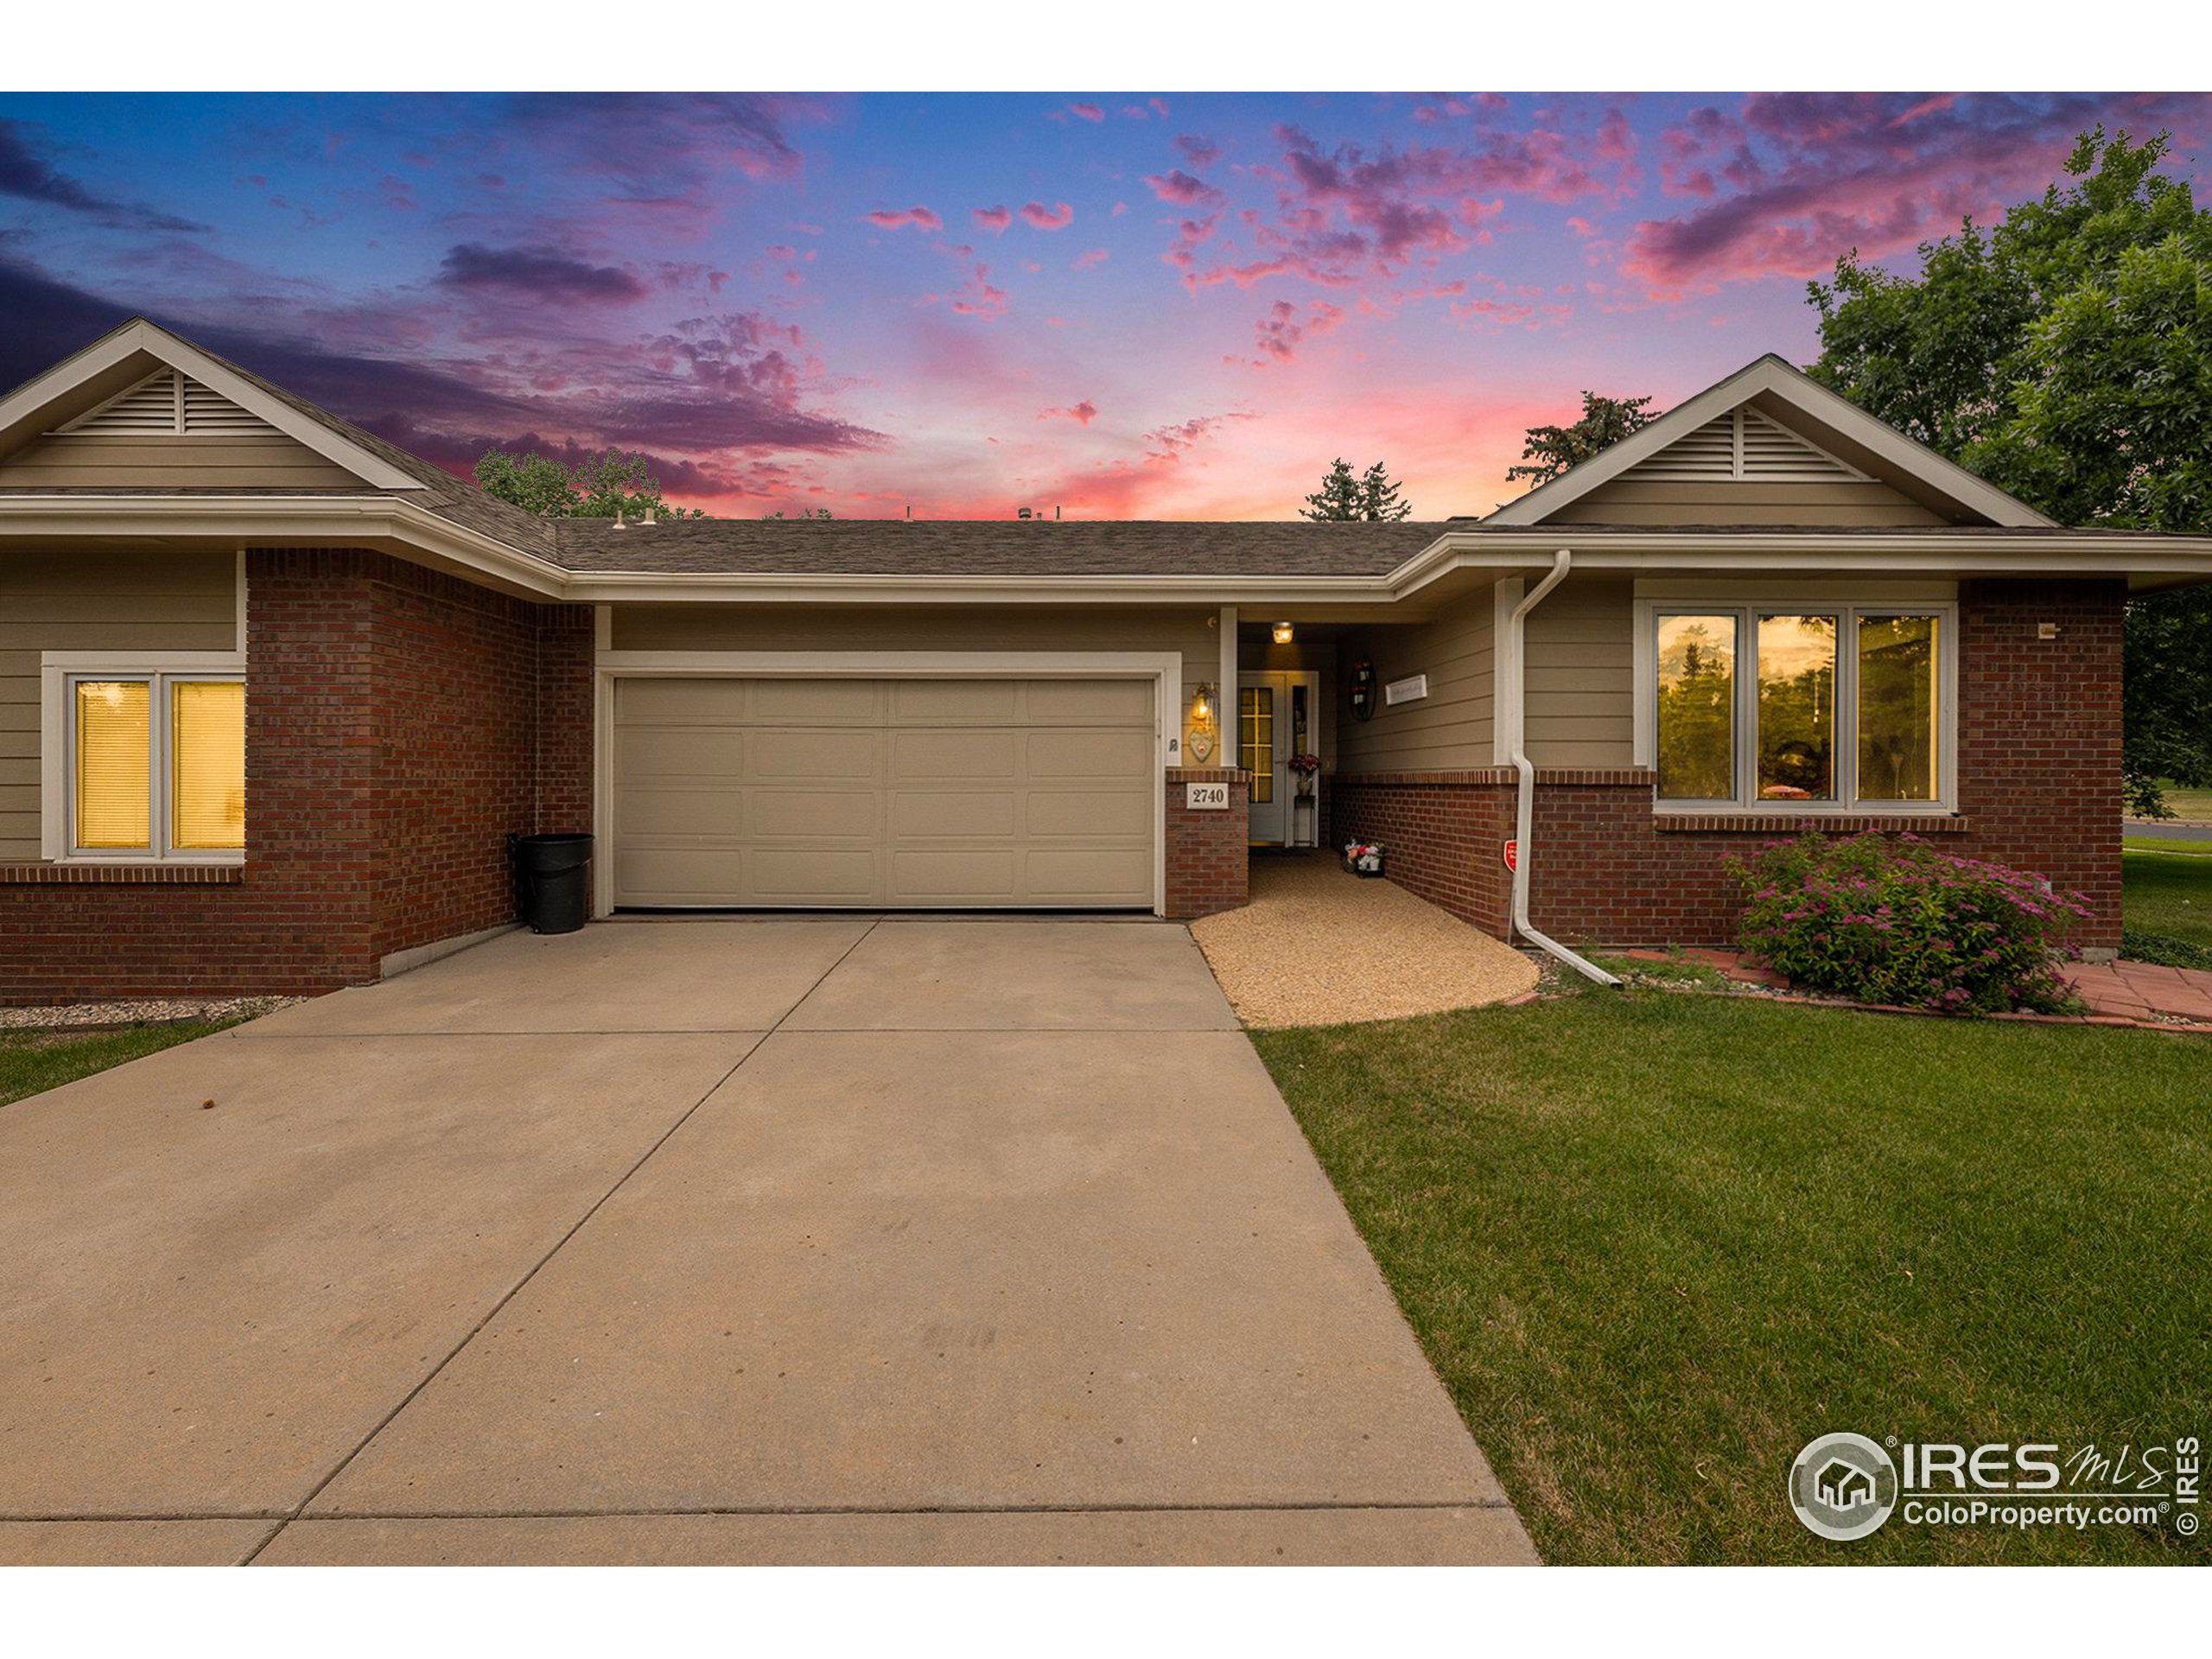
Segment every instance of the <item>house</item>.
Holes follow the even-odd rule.
[[[1393,878],[1482,927],[1508,932],[1523,756],[1529,925],[1565,940],[1721,943],[1732,931],[1728,856],[1798,829],[1912,830],[2086,893],[2090,946],[2118,943],[2120,614],[2128,593],[2212,578],[2212,539],[2064,529],[1766,357],[1591,461],[1484,518],[1421,524],[544,520],[520,512],[147,321],[132,321],[0,400],[0,1001],[327,988],[372,979],[513,922],[510,833],[592,829],[595,911],[696,907],[1026,907],[1201,915],[1243,902],[1249,847],[1382,841]]]
[[[1836,1511],[1847,1512],[1876,1502],[1876,1485],[1872,1473],[1840,1457],[1832,1459],[1815,1476],[1815,1491],[1821,1501]]]

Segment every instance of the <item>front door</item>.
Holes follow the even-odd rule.
[[[1318,676],[1309,672],[1248,672],[1240,675],[1237,709],[1237,765],[1251,773],[1249,837],[1255,844],[1314,845],[1314,814],[1310,796],[1302,798],[1290,764],[1293,757],[1314,752],[1314,713],[1318,703]]]

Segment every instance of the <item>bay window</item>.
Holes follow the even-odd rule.
[[[242,664],[232,653],[188,653],[162,658],[139,654],[48,653],[44,658],[43,806],[45,851],[49,858],[126,861],[227,862],[242,859],[245,847],[245,687]]]
[[[1949,690],[1955,608],[1948,601],[1896,604],[1802,601],[1770,603],[1652,599],[1638,602],[1637,760],[1654,769],[1659,803],[1685,810],[1898,811],[1942,809],[1955,715]]]

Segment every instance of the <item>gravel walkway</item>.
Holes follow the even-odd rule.
[[[1334,857],[1317,852],[1253,856],[1249,906],[1195,922],[1191,930],[1240,1019],[1257,1027],[1325,1025],[1394,1019],[1502,1001],[1531,990],[1537,982],[1537,970],[1521,953],[1388,880],[1363,880],[1344,872]]]
[[[122,1001],[59,1006],[0,1008],[0,1030],[42,1030],[177,1023],[228,1018],[254,1018],[308,998],[264,995],[249,997]]]

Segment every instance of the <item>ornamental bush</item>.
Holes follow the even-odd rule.
[[[1866,1001],[1965,1014],[2016,1010],[2057,1011],[2069,1005],[2072,992],[2054,958],[2078,954],[2064,943],[2070,924],[2091,914],[2081,894],[2059,891],[2037,874],[1948,854],[1917,836],[1869,833],[1836,841],[1812,833],[1732,865],[1748,895],[1738,943],[1802,988]]]

